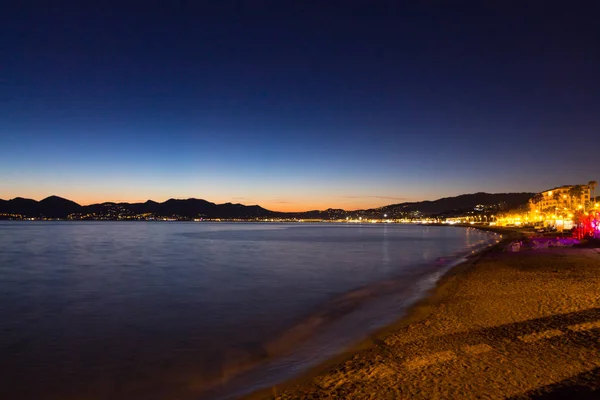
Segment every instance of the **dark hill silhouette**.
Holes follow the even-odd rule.
[[[425,215],[432,215],[472,210],[478,205],[490,206],[501,204],[503,209],[513,209],[528,203],[529,199],[533,197],[534,193],[498,193],[494,194],[480,192],[472,194],[465,194],[453,197],[442,198],[434,201],[428,201],[403,203],[386,206],[380,209],[382,212],[393,213],[401,210],[405,212],[419,211]]]
[[[18,197],[7,201],[3,204],[0,204],[3,207],[0,211],[0,213],[17,214],[21,214],[29,216],[39,216],[39,202],[32,199],[28,199],[20,197]]]
[[[201,199],[170,199],[161,203],[149,200],[143,203],[117,203],[109,202],[82,206],[72,201],[56,196],[51,196],[40,201],[21,198],[0,201],[0,214],[18,214],[29,217],[66,218],[69,214],[103,216],[107,218],[117,218],[117,216],[132,216],[144,214],[166,217],[201,218],[237,218],[242,219],[267,218],[341,219],[348,216],[353,217],[358,216],[380,218],[386,213],[390,219],[406,216],[417,211],[424,215],[436,215],[457,213],[473,210],[476,205],[493,206],[498,210],[510,209],[525,205],[534,193],[500,193],[496,194],[476,193],[438,199],[434,201],[410,202],[390,205],[374,209],[350,211],[339,209],[315,210],[296,213],[273,212],[256,205],[246,205],[229,203],[217,204]]]
[[[39,201],[19,197],[6,201],[0,201],[0,213],[17,214],[33,217],[65,218],[70,214],[76,212],[81,209],[80,205],[72,201],[56,196],[51,196]]]
[[[77,212],[81,211],[81,205],[69,200],[56,196],[50,196],[38,202],[38,207],[40,215],[47,217],[56,218],[67,218],[68,215]]]
[[[200,215],[206,216],[211,215],[218,215],[217,208],[218,207],[215,203],[211,203],[205,200],[199,199],[188,199],[182,200],[174,199],[170,199],[165,202],[157,205],[158,209],[157,214],[162,215],[178,215],[188,217],[194,217]]]
[[[188,218],[251,218],[272,216],[273,212],[258,206],[247,206],[239,204],[226,203],[224,204],[217,204],[201,199],[189,198],[191,199],[170,199],[162,203],[158,203],[150,200],[143,203],[120,203],[117,205],[130,211],[134,214],[153,214],[159,216],[176,216]],[[91,210],[98,212],[98,205],[86,206],[87,213]],[[107,203],[103,203],[102,207],[105,208]]]

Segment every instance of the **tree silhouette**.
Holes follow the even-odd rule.
[[[593,181],[593,180],[589,182],[588,183],[588,187],[589,185],[592,195],[592,202],[595,203],[596,201],[595,193],[595,189],[597,186],[597,181]]]
[[[571,199],[571,207],[574,211],[578,208],[573,204],[573,200],[576,199],[581,202],[581,197],[583,193],[583,187],[580,185],[576,185],[572,187],[571,187],[568,192]]]

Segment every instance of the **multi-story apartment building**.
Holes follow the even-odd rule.
[[[566,210],[572,211],[578,209],[584,209],[589,206],[591,190],[588,185],[566,185],[541,192],[532,198],[529,202],[531,212],[541,212],[545,213],[558,211],[559,212]],[[577,186],[581,189],[578,194],[574,188]]]

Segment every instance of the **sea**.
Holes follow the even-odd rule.
[[[235,399],[256,390],[273,387],[334,356],[405,315],[409,307],[423,297],[453,265],[499,240],[496,234],[471,228],[399,224],[373,224],[150,222],[1,221],[0,226],[0,399],[134,399]]]

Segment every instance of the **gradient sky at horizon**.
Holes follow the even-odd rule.
[[[154,3],[34,1],[9,4],[0,19],[0,199],[19,196],[39,199],[54,194],[85,204],[104,201],[139,201],[194,197],[216,202],[259,204],[270,209],[290,211],[335,207],[355,209],[476,192],[538,191],[561,185],[600,179],[600,45],[600,31],[593,11],[571,4],[556,8],[543,2],[489,4],[461,2],[439,6],[366,1],[322,2],[239,1]]]

